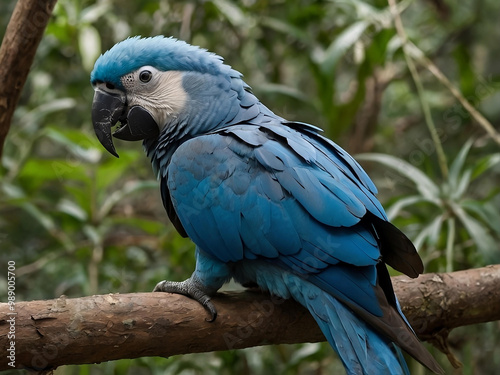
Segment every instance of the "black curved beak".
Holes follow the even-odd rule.
[[[120,96],[111,94],[101,90],[96,90],[94,96],[92,107],[92,120],[95,133],[98,139],[107,151],[116,157],[119,157],[114,146],[111,134],[111,129],[118,121],[122,115],[126,107],[126,104]]]
[[[132,106],[127,114],[126,122],[124,122],[123,126],[116,130],[112,135],[116,138],[129,141],[135,141],[155,137],[159,135],[159,128],[156,122],[150,112],[140,106]]]
[[[121,96],[98,89],[95,92],[92,108],[92,119],[94,130],[100,142],[108,152],[119,158],[113,143],[112,136],[122,140],[135,141],[159,136],[159,127],[150,112],[140,106],[133,106],[126,112],[128,108],[126,102]],[[115,132],[111,132],[112,127],[116,125],[119,120],[123,124]]]

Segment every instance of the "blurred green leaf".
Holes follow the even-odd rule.
[[[152,234],[156,234],[162,231],[165,227],[167,223],[159,221],[147,219],[139,217],[117,217],[111,218],[115,224],[126,225],[132,228],[137,228],[147,233]]]
[[[462,203],[462,207],[467,211],[474,213],[482,219],[483,223],[487,224],[490,228],[498,234],[500,234],[500,225],[498,225],[500,222],[500,208],[492,204],[486,204],[473,200],[464,200]]]
[[[442,226],[443,219],[441,216],[437,216],[430,222],[420,228],[419,232],[413,241],[415,246],[417,250],[421,249],[426,241],[432,245],[436,245]]]
[[[86,221],[88,219],[88,215],[86,211],[81,207],[73,202],[65,198],[58,202],[57,208],[58,210],[71,216],[82,222]]]
[[[60,111],[66,111],[71,109],[75,107],[76,103],[75,99],[71,98],[59,98],[42,103],[30,111],[18,120],[22,123],[28,123],[37,122],[44,118],[48,115]]]
[[[237,4],[237,3],[225,0],[212,0],[212,2],[219,10],[229,21],[232,24],[236,27],[244,28],[245,29],[254,24],[245,14],[242,10]]]
[[[93,26],[89,25],[85,25],[80,28],[79,33],[79,46],[81,53],[82,60],[82,64],[85,70],[89,72],[92,71],[94,64],[96,60],[100,55],[102,50],[101,47],[101,41],[100,36],[98,32]]]
[[[365,21],[359,21],[349,26],[340,34],[337,37],[326,50],[320,61],[321,69],[324,74],[328,74],[334,70],[338,62],[344,55],[359,39],[369,25],[369,23]]]
[[[21,181],[25,181],[30,189],[34,189],[51,180],[57,181],[61,183],[65,181],[84,181],[88,180],[85,166],[80,163],[74,163],[70,160],[61,159],[43,160],[39,160],[31,159],[26,162],[18,177]]]
[[[47,231],[52,232],[56,230],[56,226],[51,216],[46,213],[42,212],[39,208],[32,204],[28,202],[24,202],[22,205],[23,209],[25,210],[33,216],[39,224],[47,230]]]
[[[87,8],[82,9],[80,17],[80,21],[85,24],[90,24],[98,22],[101,18],[105,17],[108,12],[112,11],[112,5],[110,1],[101,1],[87,7]]]
[[[144,157],[140,153],[132,150],[133,151],[120,151],[120,160],[108,157],[104,162],[100,164],[96,172],[97,189],[100,191],[107,189],[119,180],[129,169],[131,163],[136,160],[140,157]]]
[[[85,234],[91,241],[94,245],[95,246],[101,243],[102,243],[102,236],[98,229],[91,225],[86,225],[83,227],[83,231]]]
[[[479,160],[474,167],[472,173],[471,179],[473,180],[477,178],[490,169],[500,163],[500,153],[493,153],[495,154],[488,155]]]
[[[261,17],[259,22],[262,26],[270,28],[274,30],[282,33],[287,36],[293,36],[297,40],[301,41],[305,43],[310,43],[310,36],[301,28],[296,26],[281,19],[269,17]]]
[[[469,139],[464,145],[450,166],[448,179],[451,189],[456,189],[459,184],[459,179],[461,179],[460,174],[463,168],[468,154],[471,147],[473,143],[473,139]]]
[[[409,163],[402,159],[390,155],[371,153],[366,154],[360,154],[355,157],[359,160],[364,160],[377,162],[386,166],[394,170],[414,183],[421,195],[429,201],[439,204],[439,189],[437,185],[421,171]]]
[[[387,215],[390,220],[394,219],[396,217],[400,214],[400,211],[407,207],[421,202],[425,202],[426,200],[427,199],[419,195],[416,196],[410,196],[398,199],[395,203],[391,205],[389,209],[387,211]]]
[[[45,130],[46,136],[66,147],[66,150],[83,162],[90,163],[97,163],[101,159],[102,151],[95,147],[96,143],[94,139],[91,140],[80,131],[68,130],[62,131],[48,126]]]
[[[292,87],[287,86],[279,84],[264,84],[259,87],[259,91],[263,93],[272,94],[277,94],[284,95],[290,98],[301,101],[305,102],[309,102],[309,98],[308,98],[300,91]]]
[[[453,204],[452,207],[455,213],[459,219],[463,224],[467,230],[469,234],[473,239],[478,248],[486,257],[486,259],[490,259],[492,252],[497,251],[496,243],[493,239],[484,228],[482,224],[470,215],[461,207],[457,205]]]

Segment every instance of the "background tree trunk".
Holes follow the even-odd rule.
[[[22,302],[16,303],[13,309],[7,304],[0,304],[0,347],[4,348],[15,347],[15,367],[39,370],[50,369],[66,364],[94,363],[125,358],[134,358],[146,356],[170,356],[178,354],[234,349],[260,345],[324,341],[324,337],[308,311],[294,301],[276,298],[262,292],[247,291],[236,293],[220,293],[213,299],[219,314],[215,322],[207,322],[208,314],[198,303],[184,296],[161,293],[112,294],[70,299],[63,296],[55,300]],[[406,315],[420,337],[438,342],[446,342],[438,337],[456,327],[500,319],[500,265],[445,274],[426,274],[415,280],[400,276],[393,278],[394,287]],[[3,354],[0,364],[0,370],[9,369],[8,360]],[[8,332],[15,334],[15,339],[8,339]]]
[[[4,142],[10,127],[12,117],[32,64],[38,46],[57,0],[19,0],[16,5],[10,21],[7,27],[0,50],[0,156],[2,155]]]

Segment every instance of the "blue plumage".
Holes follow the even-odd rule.
[[[377,191],[373,183],[356,161],[336,144],[322,136],[319,129],[307,124],[286,121],[260,103],[238,73],[223,63],[220,57],[171,38],[156,37],[143,39],[131,38],[117,45],[98,59],[91,77],[96,92],[108,90],[103,86],[108,82],[118,89],[107,94],[122,99],[121,135],[141,124],[131,124],[126,111],[138,105],[158,123],[159,130],[144,138],[144,146],[159,179],[163,202],[171,220],[181,234],[190,237],[197,246],[197,267],[192,277],[183,283],[161,282],[155,290],[180,292],[194,296],[208,307],[207,297],[232,277],[243,285],[256,285],[284,298],[293,298],[308,308],[350,374],[407,374],[408,370],[400,353],[399,346],[435,372],[442,370],[422,346],[403,316],[393,291],[385,263],[415,278],[422,270],[422,264],[411,242],[389,222],[376,196]],[[139,82],[140,72],[154,68],[151,92],[161,93],[160,85],[175,86],[176,80],[168,81],[164,72],[176,72],[182,83],[177,92],[184,100],[178,108],[148,96],[148,91],[143,89],[148,82]],[[95,104],[94,127],[105,147],[115,150],[104,135],[102,108]],[[127,86],[135,79],[139,91],[127,92],[123,77],[128,77]],[[123,139],[136,140],[132,132]],[[165,116],[166,108],[174,108]]]

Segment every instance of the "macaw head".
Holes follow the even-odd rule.
[[[209,130],[235,114],[234,104],[244,96],[248,87],[241,79],[241,74],[224,64],[222,58],[205,50],[175,39],[159,36],[150,38],[133,37],[118,43],[98,58],[91,74],[91,82],[95,90],[92,108],[92,119],[95,132],[102,145],[112,154],[118,157],[111,137],[129,141],[144,140],[157,137],[165,133],[170,137],[182,137]],[[112,128],[119,122],[121,123],[113,133]]]

